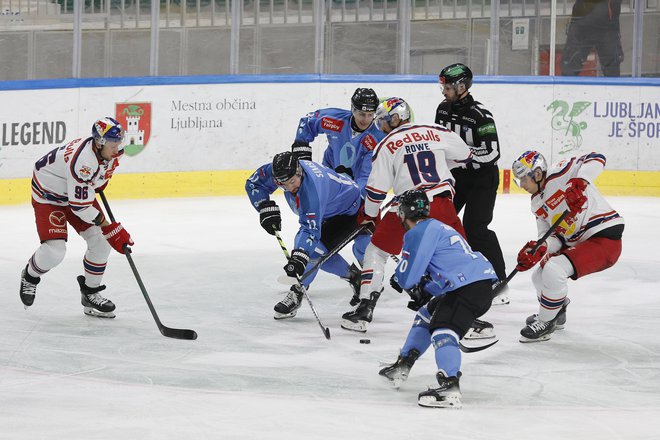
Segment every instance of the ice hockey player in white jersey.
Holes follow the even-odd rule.
[[[411,113],[409,104],[402,99],[394,97],[381,103],[376,112],[375,122],[378,128],[388,134],[374,149],[372,167],[366,187],[366,198],[363,210],[358,214],[358,223],[375,225],[373,236],[366,250],[361,278],[360,300],[355,309],[344,314],[342,328],[365,333],[367,324],[372,321],[374,307],[383,289],[384,267],[390,254],[398,255],[401,251],[405,231],[396,214],[398,203],[392,203],[390,210],[380,220],[380,206],[386,197],[389,190],[393,188],[395,197],[410,189],[424,190],[430,201],[430,216],[451,226],[464,237],[465,233],[452,202],[453,192],[453,178],[449,169],[471,159],[470,149],[458,135],[438,124],[419,125],[410,123]]]
[[[123,154],[123,128],[114,118],[104,117],[93,123],[91,137],[76,139],[49,152],[35,163],[32,181],[32,203],[35,214],[37,230],[41,243],[21,273],[20,298],[26,308],[33,305],[37,287],[42,276],[59,264],[65,256],[69,224],[87,242],[87,249],[83,259],[84,275],[77,276],[84,313],[91,316],[114,318],[115,305],[99,293],[106,288],[101,284],[111,247],[122,254],[125,246],[134,245],[128,233],[120,223],[107,221],[96,199],[96,192],[104,189],[119,163],[119,159]]]
[[[526,271],[541,262],[532,276],[539,303],[539,312],[527,318],[526,325],[521,331],[520,342],[532,342],[549,340],[555,329],[563,329],[566,322],[566,309],[569,303],[567,282],[569,278],[575,280],[589,274],[604,270],[614,265],[621,254],[624,220],[609,204],[592,183],[605,167],[606,159],[602,154],[593,152],[585,155],[564,160],[549,169],[545,158],[538,151],[526,151],[513,162],[512,169],[516,183],[531,195],[531,209],[536,218],[539,237],[543,236],[565,210],[570,212],[535,254],[530,253],[537,241],[530,241],[521,250],[518,256],[517,271]]]

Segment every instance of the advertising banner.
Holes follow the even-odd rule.
[[[129,86],[0,91],[0,98],[5,105],[0,106],[0,179],[30,177],[33,164],[40,157],[72,139],[89,136],[94,119],[103,116],[114,116],[126,129],[126,156],[121,165],[123,173],[248,170],[270,161],[275,153],[289,149],[294,138],[299,119],[310,111],[326,107],[349,108],[351,96],[356,87],[373,87],[380,97],[399,96],[411,103],[417,123],[433,123],[436,106],[443,98],[438,84],[426,82],[380,82],[374,83],[342,82],[304,82]],[[660,171],[660,157],[656,152],[660,145],[660,88],[647,86],[613,86],[558,84],[480,84],[476,81],[471,90],[473,96],[493,113],[502,149],[501,168],[508,168],[513,160],[525,149],[539,149],[552,161],[597,150],[607,155],[609,170]],[[315,158],[320,158],[327,141],[321,137],[313,143]]]

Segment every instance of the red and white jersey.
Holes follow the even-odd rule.
[[[471,151],[465,142],[455,133],[441,126],[433,124],[425,125],[404,124],[391,132],[379,143],[373,153],[372,168],[366,188],[365,214],[374,217],[378,214],[380,206],[391,188],[397,196],[408,190],[419,189],[426,191],[430,200],[436,194],[449,191],[454,195],[454,180],[449,169],[471,160]],[[392,209],[397,205],[393,204]]]
[[[32,185],[32,198],[39,203],[61,206],[69,206],[75,214],[87,223],[93,223],[100,212],[91,205],[95,200],[95,190],[102,189],[111,177],[119,162],[119,158],[123,153],[123,145],[119,149],[119,153],[109,161],[105,161],[98,156],[93,149],[93,137],[76,139],[61,147],[54,149],[36,162],[33,172]]]
[[[586,240],[598,232],[613,226],[624,224],[624,220],[609,204],[592,183],[605,167],[606,159],[602,154],[592,153],[583,156],[571,158],[560,162],[548,170],[544,190],[533,195],[531,201],[532,212],[536,217],[539,237],[549,230],[552,224],[568,207],[565,200],[565,191],[568,186],[567,182],[573,178],[581,178],[589,182],[585,192],[587,200],[583,211],[576,216],[573,223],[562,222],[555,233],[568,246],[573,246]],[[555,252],[559,250],[562,244],[559,239],[551,237],[547,242],[550,252]]]

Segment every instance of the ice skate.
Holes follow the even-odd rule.
[[[436,375],[437,380],[439,384],[439,388],[430,388],[426,391],[419,393],[418,400],[418,405],[423,407],[436,408],[461,408],[462,404],[461,400],[462,396],[459,384],[459,380],[461,373],[459,372],[457,376],[448,377],[444,371],[440,370]]]
[[[297,310],[301,307],[303,295],[303,292],[298,284],[294,284],[290,289],[285,298],[274,306],[274,319],[285,319],[294,317],[297,313]]]
[[[570,303],[570,299],[566,298],[562,306],[555,319],[555,329],[564,329],[566,322],[566,311],[567,307]],[[526,320],[526,324],[528,325],[537,320],[538,314],[534,314],[529,316]]]
[[[382,291],[382,288],[380,292],[371,292],[370,298],[362,298],[354,310],[344,313],[342,317],[343,320],[341,325],[342,329],[365,333],[367,330],[367,324],[371,322],[373,317],[373,311]]]
[[[471,328],[466,333],[463,337],[463,339],[471,340],[482,339],[491,339],[496,337],[493,326],[491,323],[477,319],[475,319],[472,324]]]
[[[117,315],[114,314],[115,306],[113,302],[103,297],[99,292],[105,289],[105,284],[95,288],[89,287],[85,284],[85,277],[81,275],[77,277],[81,292],[81,305],[82,303],[86,315],[105,318],[113,318]]]
[[[505,281],[503,280],[498,280],[493,283],[492,288],[499,291],[493,296],[492,303],[493,306],[498,305],[505,305],[510,303],[509,293],[509,289],[508,285],[505,285],[499,290],[499,286]]]
[[[520,341],[524,343],[533,342],[539,342],[549,340],[556,327],[556,318],[550,321],[542,321],[537,318],[520,331],[521,336]]]
[[[34,302],[35,297],[36,293],[36,286],[40,283],[40,278],[36,277],[32,277],[27,271],[27,265],[23,270],[21,274],[21,281],[19,293],[20,297],[25,309],[31,306]]]
[[[353,262],[349,269],[349,274],[348,278],[343,278],[350,284],[353,291],[353,295],[350,301],[350,306],[356,306],[360,301],[361,272],[361,271]]]
[[[404,381],[407,380],[410,370],[420,355],[419,350],[413,349],[405,356],[399,355],[395,363],[388,366],[379,371],[379,375],[388,380],[394,388],[399,388]]]

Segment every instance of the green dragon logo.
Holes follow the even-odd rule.
[[[577,121],[574,119],[585,111],[591,104],[591,102],[583,101],[578,101],[573,104],[569,111],[569,104],[565,101],[559,100],[555,100],[545,109],[553,112],[551,123],[552,128],[562,133],[565,138],[562,143],[562,147],[559,153],[562,154],[579,149],[582,144],[582,131],[588,127],[587,123],[583,121]]]

